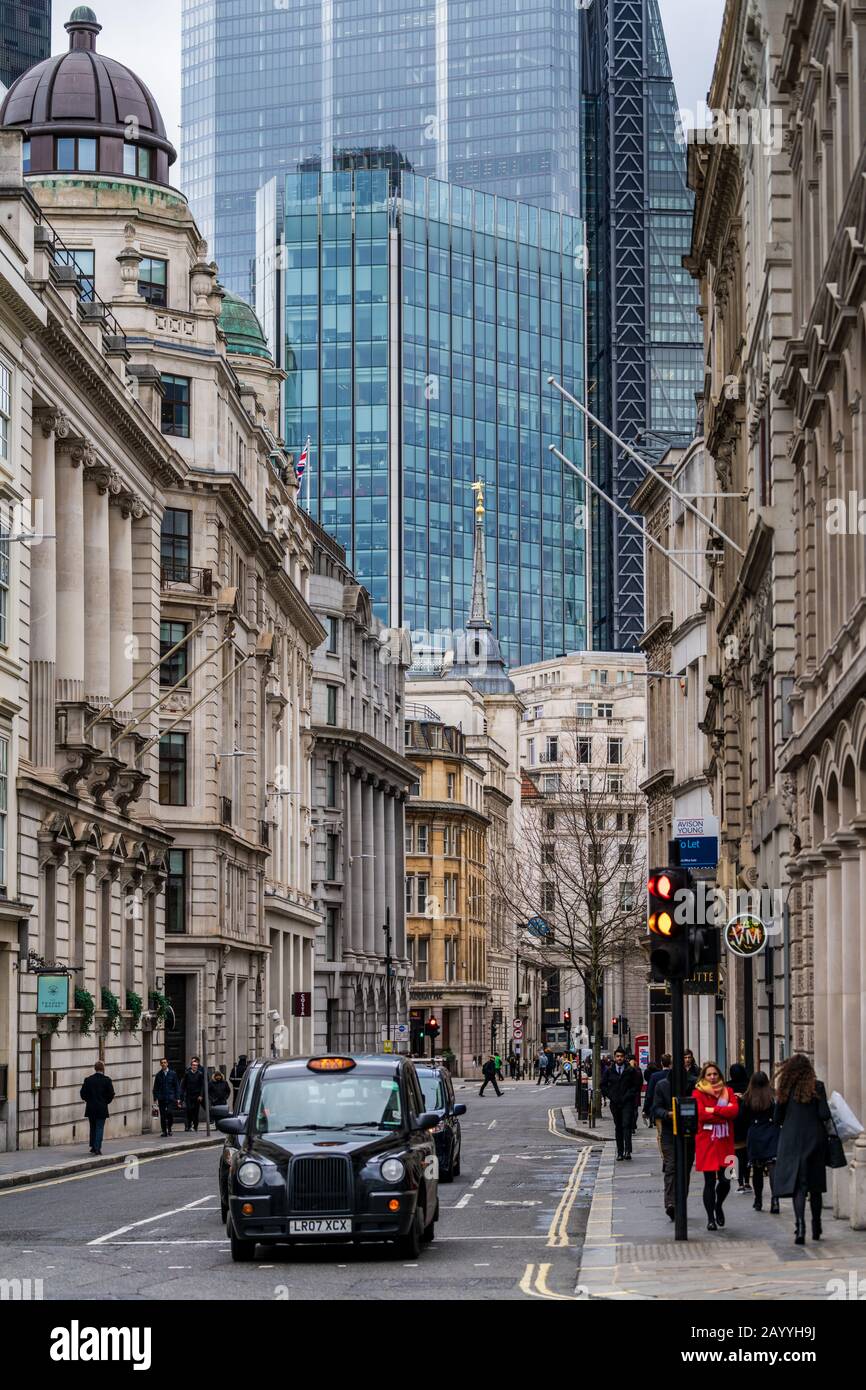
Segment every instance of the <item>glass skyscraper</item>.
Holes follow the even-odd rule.
[[[0,0],[0,82],[7,88],[31,66],[49,57],[51,53],[51,0]]]
[[[580,219],[404,172],[397,188],[392,170],[355,170],[297,173],[262,189],[259,199],[257,308],[286,371],[286,438],[297,452],[309,435],[314,444],[305,479],[311,514],[340,540],[383,621],[430,633],[441,646],[465,627],[471,601],[475,478],[485,480],[489,602],[494,626],[510,664],[525,663],[586,645],[585,536],[579,508],[583,485],[548,452],[552,442],[583,467],[583,420],[547,383],[548,374],[564,375],[582,393],[584,376],[584,228]]]
[[[205,0],[183,0],[182,184],[229,289],[249,298],[255,190],[272,176],[310,166],[331,171],[348,150],[393,147],[414,172],[574,214],[580,213],[580,11],[571,0],[451,0]]]

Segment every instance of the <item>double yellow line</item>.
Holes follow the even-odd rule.
[[[551,1268],[550,1263],[537,1264],[528,1264],[519,1284],[521,1292],[529,1296],[542,1297],[550,1299],[573,1301],[580,1295],[561,1294],[550,1289],[547,1285],[547,1278]]]
[[[572,1170],[548,1231],[546,1245],[555,1249],[569,1246],[568,1225],[573,1206],[580,1188],[580,1182],[591,1150],[588,1145],[581,1152]]]

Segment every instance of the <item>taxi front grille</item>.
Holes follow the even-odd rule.
[[[315,1213],[338,1213],[352,1211],[352,1170],[349,1158],[336,1156],[298,1157],[292,1163],[289,1178],[289,1205],[293,1212],[306,1214]]]

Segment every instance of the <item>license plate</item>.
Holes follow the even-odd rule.
[[[351,1234],[352,1228],[351,1218],[329,1218],[325,1219],[298,1219],[290,1221],[290,1235]]]

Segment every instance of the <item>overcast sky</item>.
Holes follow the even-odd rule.
[[[141,0],[133,6],[126,0],[93,0],[93,7],[103,28],[98,40],[100,50],[131,67],[148,84],[162,112],[170,140],[178,146],[180,115],[180,34],[181,0]],[[659,0],[681,110],[696,112],[709,87],[721,25],[724,0]],[[74,0],[55,0],[52,7],[54,32],[53,53],[63,51],[69,44],[63,26],[74,6]]]

